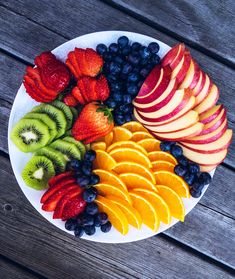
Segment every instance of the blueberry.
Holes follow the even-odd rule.
[[[132,73],[139,74],[140,70],[140,69],[137,65],[135,68],[134,66]]]
[[[163,151],[170,151],[172,145],[176,143],[168,141],[167,141],[162,141],[160,144],[160,149]]]
[[[151,55],[149,49],[148,51],[147,47],[142,46],[139,51],[140,57],[143,59],[148,59],[150,56]]]
[[[89,161],[84,161],[82,167],[82,171],[85,176],[90,176],[92,171],[92,163]]]
[[[156,65],[160,63],[160,58],[157,54],[153,54],[150,59],[150,63],[153,63],[151,64]]]
[[[66,166],[67,169],[70,170],[76,170],[80,169],[80,168],[82,164],[82,162],[80,160],[74,159],[70,161],[69,161]]]
[[[152,53],[158,53],[159,49],[160,48],[158,43],[154,42],[151,42],[148,46],[148,50]]]
[[[122,69],[120,65],[121,64],[116,63],[112,61],[110,64],[109,68],[110,72],[112,75],[116,75],[120,73]]]
[[[118,82],[113,82],[110,87],[112,87],[110,88],[114,91],[120,91],[122,88],[122,83]]]
[[[98,213],[95,217],[95,225],[98,224],[103,225],[107,223],[108,221],[108,216],[105,212],[102,212]]]
[[[186,167],[188,166],[188,159],[183,155],[182,155],[178,157],[177,158],[178,163]]]
[[[86,187],[89,183],[90,181],[90,179],[86,176],[81,176],[77,178],[77,184],[82,188]]]
[[[193,188],[191,188],[190,191],[191,196],[194,198],[199,198],[201,195],[201,191],[200,190],[196,190]]]
[[[142,66],[146,66],[148,63],[148,59],[141,59],[140,62],[141,67]]]
[[[110,231],[112,226],[112,225],[109,221],[105,224],[101,225],[101,231],[104,233],[106,233]]]
[[[77,223],[75,219],[68,219],[65,223],[65,229],[70,231],[74,231],[77,225]]]
[[[107,77],[107,79],[110,83],[117,80],[117,77],[115,75],[109,74]]]
[[[98,44],[96,47],[96,50],[98,54],[103,55],[107,50],[107,46],[106,45],[101,43],[102,44]]]
[[[141,80],[137,83],[137,87],[140,89],[143,84],[143,81]]]
[[[182,155],[183,155],[183,151],[181,147],[177,145],[173,145],[172,147],[171,145],[171,150],[170,151],[172,155],[176,158]]]
[[[96,188],[94,187],[90,187],[92,188],[86,189],[83,193],[83,198],[86,202],[90,203],[94,201],[96,198],[98,194],[98,192]]]
[[[121,113],[122,111],[124,115],[126,113],[129,112],[129,108],[128,105],[124,105],[126,104],[122,105],[121,105],[119,109],[120,109]]]
[[[130,114],[126,114],[125,117],[125,122],[129,122],[133,120],[132,117],[132,115]]]
[[[146,78],[148,76],[149,72],[149,70],[145,68],[142,68],[140,72],[140,76],[143,76],[141,77]]]
[[[118,56],[114,57],[113,61],[121,65],[122,65],[124,61],[123,60],[121,56]]]
[[[203,184],[204,185],[206,185],[210,183],[212,178],[211,179],[211,175],[210,174],[206,172],[202,172],[201,174],[200,172],[199,178],[199,182]]]
[[[112,98],[110,98],[106,101],[106,105],[110,108],[115,108],[117,104]]]
[[[112,56],[111,53],[107,52],[106,52],[103,54],[103,58],[105,62],[109,62],[112,60]]]
[[[136,42],[134,42],[131,47],[133,51],[138,51],[140,49],[141,45],[140,43]]]
[[[123,66],[122,73],[126,75],[130,73],[133,69],[132,65],[130,63],[126,62]]]
[[[131,82],[136,83],[137,82],[139,78],[138,74],[134,73],[130,73],[128,76],[128,81]]]
[[[125,56],[129,55],[131,51],[131,47],[128,45],[122,49],[121,53],[124,57]]]
[[[97,174],[93,173],[92,173],[90,177],[89,185],[90,184],[91,185],[95,185],[99,183],[100,182],[100,178]]]
[[[74,232],[75,237],[79,237],[78,238],[82,237],[82,236],[84,233],[84,229],[81,227],[77,227]]]
[[[77,225],[78,226],[80,226],[81,227],[83,223],[83,213],[82,213],[78,215],[76,219]]]
[[[189,172],[193,174],[197,174],[200,170],[200,168],[198,164],[196,163],[190,162],[188,165]]]
[[[195,175],[192,173],[186,172],[185,176],[184,174],[184,179],[187,184],[191,186],[192,185],[193,185],[195,179]]]
[[[132,65],[137,66],[138,65],[140,61],[140,57],[136,55],[130,54],[128,57],[128,63],[129,61]]]
[[[125,47],[129,44],[129,40],[128,37],[124,36],[120,36],[122,37],[119,37],[117,41],[119,46],[123,49]]]
[[[174,168],[175,175],[176,174],[179,176],[183,177],[186,173],[187,172],[187,168],[181,165],[176,165]]]
[[[126,94],[124,95],[123,96],[123,102],[124,104],[128,104],[132,102],[132,99],[130,95]]]
[[[85,209],[87,214],[94,215],[98,213],[98,207],[96,203],[94,202],[92,203],[87,204],[86,209]]]
[[[122,126],[125,122],[125,119],[123,115],[119,115],[118,117],[115,117],[115,123],[120,126],[121,124]]]
[[[113,96],[114,101],[117,102],[121,102],[122,101],[122,97],[121,93],[114,93]]]
[[[114,43],[112,43],[109,45],[109,49],[110,53],[117,53],[119,49],[119,48],[118,44]]]
[[[94,225],[94,216],[93,216],[89,214],[84,214],[83,219],[82,217],[83,225],[82,223],[83,228],[85,226],[91,225]]]
[[[133,96],[135,96],[138,92],[138,87],[136,85],[132,84],[128,84],[127,87],[127,93]]]
[[[96,229],[94,225],[87,225],[89,226],[85,226],[84,229],[85,233],[90,236],[95,234],[96,230]]]
[[[197,191],[202,191],[205,185],[199,181],[200,180],[196,177],[195,176],[195,180],[192,186],[193,189]]]

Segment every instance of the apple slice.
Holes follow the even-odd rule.
[[[184,156],[188,158],[190,160],[201,165],[207,165],[205,166],[212,165],[217,165],[221,163],[225,158],[227,154],[227,149],[222,150],[216,153],[208,154],[198,153],[200,152],[194,151],[192,150],[187,147],[186,147],[181,144],[179,145],[182,147]]]
[[[205,77],[206,79],[205,73],[201,70],[200,70],[198,82],[197,83],[192,91],[193,95],[196,96],[199,94],[203,87],[205,83]]]
[[[189,111],[189,112],[175,120],[166,124],[161,125],[157,126],[151,126],[145,125],[145,128],[152,131],[153,132],[164,133],[178,131],[185,129],[193,125],[199,121],[198,113],[192,110]]]
[[[215,105],[219,97],[219,91],[216,85],[214,84],[213,84],[207,97],[198,105],[193,109],[198,112],[200,114],[207,111],[208,110]],[[196,99],[197,101],[197,96]]]
[[[195,106],[199,104],[206,98],[209,93],[212,86],[212,83],[208,75],[206,73],[205,76],[205,83],[199,94],[196,97],[196,101]]]
[[[200,171],[203,172],[209,172],[213,170],[218,166],[216,165],[206,165],[208,166],[204,165],[201,165],[200,167]]]
[[[219,105],[217,105],[213,107],[209,110],[203,113],[199,116],[199,119],[201,123],[206,124],[210,122],[216,118],[220,113],[223,108],[223,105],[221,104]]]
[[[180,44],[178,44],[171,48],[163,58],[161,62],[161,63],[163,67],[169,65],[171,68],[175,68],[179,62],[180,62],[184,54],[185,49],[185,45],[182,43]]]
[[[186,75],[184,79],[180,85],[179,89],[188,88],[193,89],[196,85],[199,79],[200,73],[200,69],[199,67],[193,59],[191,59],[190,64],[190,66]]]
[[[181,83],[185,77],[188,71],[190,66],[191,56],[189,51],[187,50],[186,50],[183,57],[179,63],[174,69],[172,68],[173,71],[172,72],[171,77],[172,79],[175,78],[177,79],[179,83]]]

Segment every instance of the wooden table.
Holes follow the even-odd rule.
[[[0,27],[1,31],[0,120],[1,129],[0,136],[0,177],[1,181],[0,198],[0,278],[26,279],[31,278],[142,278],[214,278],[232,278],[234,274],[235,258],[234,227],[235,207],[234,201],[235,193],[235,143],[233,142],[226,160],[217,169],[212,183],[201,201],[187,217],[184,223],[179,223],[160,235],[141,241],[128,244],[101,244],[77,239],[58,229],[44,219],[29,203],[18,186],[12,171],[8,155],[7,138],[8,120],[12,104],[24,73],[26,65],[32,64],[35,56],[45,50],[52,49],[70,39],[87,33],[104,30],[127,30],[149,35],[171,45],[180,41],[185,43],[201,66],[212,78],[220,89],[220,102],[224,103],[228,110],[229,127],[234,129],[235,123],[235,93],[234,70],[235,58],[234,54],[235,38],[235,0],[229,0],[193,0],[189,1],[177,0],[160,1],[154,0],[115,0],[111,1],[81,0],[76,1],[70,0],[1,0],[1,10]]]

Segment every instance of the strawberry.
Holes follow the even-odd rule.
[[[110,126],[110,129],[109,130],[99,134],[97,139],[97,135],[94,135],[90,137],[85,139],[84,142],[85,144],[89,144],[89,143],[93,142],[99,138],[104,136],[108,134],[112,131],[113,127],[114,126]]]
[[[83,199],[81,195],[79,196],[69,200],[66,204],[63,211],[62,216],[62,220],[66,220],[74,217],[81,213],[85,210],[86,203]]]
[[[86,102],[82,94],[81,93],[80,89],[76,86],[72,89],[72,92],[71,93],[78,102],[83,105],[87,103]]]
[[[63,101],[67,106],[74,107],[78,105],[78,102],[76,98],[70,93],[71,94],[67,94],[63,99]]]
[[[90,48],[87,48],[85,52],[85,61],[86,59],[87,67],[89,72],[89,76],[94,77],[100,72],[102,67],[103,67],[103,60],[101,56],[97,54],[97,52]]]
[[[34,88],[32,88],[25,80],[23,83],[25,87],[26,91],[30,97],[34,99],[35,101],[40,102],[44,102],[44,99],[35,92]]]
[[[112,130],[114,125],[113,121],[113,117],[111,112],[108,108],[104,106],[94,102],[95,103],[90,103],[85,106],[82,110],[74,125],[72,129],[72,134],[76,140],[80,140],[78,141],[84,140],[88,143],[92,142],[91,141],[91,136],[93,141],[98,138],[105,135],[110,131]]]
[[[84,77],[80,79],[79,79],[77,83],[77,87],[78,87],[86,103],[86,104],[90,102],[89,96],[87,94],[86,82],[86,78],[87,78],[89,77]]]
[[[52,60],[56,59],[56,58],[50,51],[46,51],[35,57],[34,62],[37,67],[42,67],[46,64]]]
[[[96,91],[98,96],[97,99],[97,100],[104,101],[109,97],[110,92],[107,80],[105,77],[106,76],[101,75],[100,76],[97,80],[95,87],[95,91]]]
[[[54,176],[51,178],[50,178],[48,183],[49,187],[55,186],[55,185],[63,179],[66,178],[70,178],[74,177],[74,174],[76,174],[72,171],[67,171],[65,172],[64,172],[58,175]]]

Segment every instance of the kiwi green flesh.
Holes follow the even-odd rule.
[[[48,126],[43,123],[42,121],[34,119],[21,119],[14,127],[11,132],[11,139],[18,148],[23,152],[32,152],[37,150],[43,147],[48,143],[50,139],[50,135]]]
[[[59,139],[50,144],[50,148],[51,147],[56,150],[62,153],[63,154],[66,161],[71,161],[69,160],[76,159],[81,160],[81,154],[79,150],[76,146],[75,144]]]
[[[73,115],[69,107],[65,104],[64,103],[57,100],[56,100],[49,104],[57,108],[63,112],[65,116],[66,120],[66,130],[70,129],[72,127],[73,119]]]
[[[48,126],[50,135],[50,142],[54,139],[56,138],[57,134],[57,130],[56,123],[46,114],[45,113],[29,112],[22,118],[25,119],[37,119],[41,121],[46,125]]]
[[[67,161],[66,163],[66,161],[63,154],[60,152],[48,146],[45,147],[39,150],[34,154],[37,156],[42,156],[40,155],[47,157],[53,163],[56,174],[58,174],[65,171]]]
[[[70,107],[71,112],[73,115],[73,124],[75,122],[78,117],[78,112],[76,108],[72,107]]]
[[[72,137],[67,136],[63,138],[62,139],[62,140],[72,143],[74,143],[76,146],[80,151],[82,157],[82,159],[86,151],[85,145],[81,142],[76,140]]]
[[[33,156],[30,160],[25,166],[22,172],[22,177],[25,183],[30,187],[35,189],[40,190],[44,189],[48,187],[48,181],[51,177],[55,175],[55,172],[53,164],[51,160],[44,156]]]
[[[33,108],[32,112],[36,112],[43,113],[47,114],[56,124],[57,131],[57,135],[56,138],[58,138],[62,136],[65,133],[66,129],[66,119],[64,113],[60,110],[51,105],[47,104],[42,104]]]
[[[72,131],[71,130],[67,130],[64,135],[64,137],[68,136],[71,137],[72,135]]]

